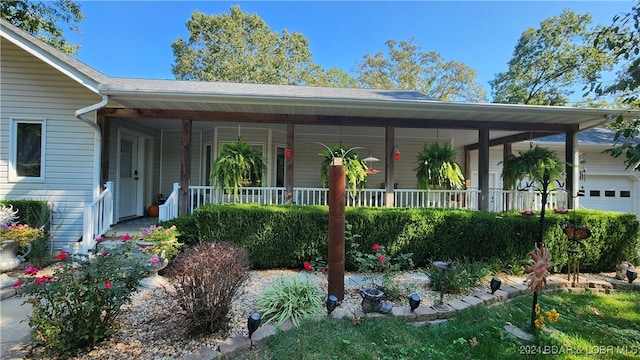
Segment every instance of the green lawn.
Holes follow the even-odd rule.
[[[559,291],[540,294],[539,301],[543,313],[554,308],[561,314],[557,323],[547,324],[547,330],[538,333],[534,343],[524,343],[502,329],[507,325],[512,325],[529,330],[532,296],[522,296],[511,301],[490,307],[480,306],[464,310],[442,325],[417,327],[400,319],[389,317],[360,321],[324,319],[304,321],[299,328],[282,333],[270,338],[250,353],[244,355],[243,359],[457,359],[524,359],[537,357],[542,353],[546,353],[545,359],[625,359],[640,358],[640,292],[617,292],[613,294],[590,292],[575,294]]]

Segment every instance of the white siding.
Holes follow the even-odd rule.
[[[52,229],[53,237],[53,248],[57,249],[68,243],[78,241],[82,235],[83,210],[84,204],[92,200],[92,194],[94,166],[94,129],[73,116],[76,110],[98,102],[101,98],[43,62],[26,53],[3,38],[1,42],[0,103],[0,199],[22,199],[45,200],[52,204],[54,209]],[[10,118],[30,118],[46,118],[46,158],[44,183],[8,182],[8,175]]]

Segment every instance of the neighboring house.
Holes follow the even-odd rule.
[[[371,176],[359,204],[382,206],[452,206],[492,211],[492,187],[500,187],[498,162],[502,160],[504,149],[517,150],[520,142],[558,134],[570,140],[560,146],[570,154],[564,158],[578,162],[578,132],[603,124],[621,114],[628,118],[640,116],[640,112],[480,103],[460,103],[437,101],[415,92],[311,87],[153,80],[109,77],[43,43],[1,19],[0,90],[0,199],[46,199],[54,207],[52,247],[57,249],[83,238],[84,249],[92,248],[94,239],[114,222],[146,214],[144,210],[160,196],[169,198],[162,208],[164,212],[189,213],[197,204],[227,199],[211,189],[208,181],[211,164],[222,145],[240,138],[262,151],[268,166],[263,187],[243,194],[242,201],[322,203],[326,192],[320,181],[321,147],[313,142],[366,147],[382,161],[371,164],[381,172]],[[458,160],[464,167],[469,189],[444,194],[436,192],[437,202],[416,189],[415,158],[424,145],[434,142],[449,143],[458,151]],[[575,194],[579,188],[578,169],[568,168],[567,188]],[[638,204],[637,175],[628,197]],[[619,174],[624,174],[622,160],[609,160]],[[589,155],[587,184],[595,172]],[[357,150],[364,158],[370,153]]]

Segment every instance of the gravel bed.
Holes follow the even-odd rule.
[[[307,277],[321,292],[325,293],[328,285],[326,276],[307,272],[287,270],[269,270],[265,271],[252,271],[250,277],[242,291],[232,306],[230,328],[229,333],[189,338],[182,331],[178,323],[178,319],[181,309],[173,302],[165,289],[141,289],[135,293],[130,304],[124,306],[115,326],[115,332],[109,339],[74,359],[134,359],[138,360],[151,359],[174,359],[187,357],[202,348],[216,348],[221,341],[234,336],[248,336],[247,319],[250,314],[256,311],[255,301],[258,295],[272,284],[274,280],[281,276],[294,276]],[[428,279],[422,274],[398,276],[394,279],[408,289],[407,296],[411,292],[419,293],[422,299],[421,306],[429,306],[439,299],[439,293],[430,290]],[[347,273],[345,277],[345,298],[338,306],[352,313],[361,308],[362,299],[358,291],[362,286],[358,282],[359,276]],[[394,302],[394,306],[407,306],[407,300],[403,299]],[[455,296],[445,295],[445,302]],[[41,358],[35,355],[31,358]]]

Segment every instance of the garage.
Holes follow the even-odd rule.
[[[629,176],[588,175],[586,181],[583,182],[585,191],[585,196],[580,198],[579,202],[582,208],[622,212],[631,213],[635,212],[633,200],[637,198],[637,194],[634,194],[634,183]]]

